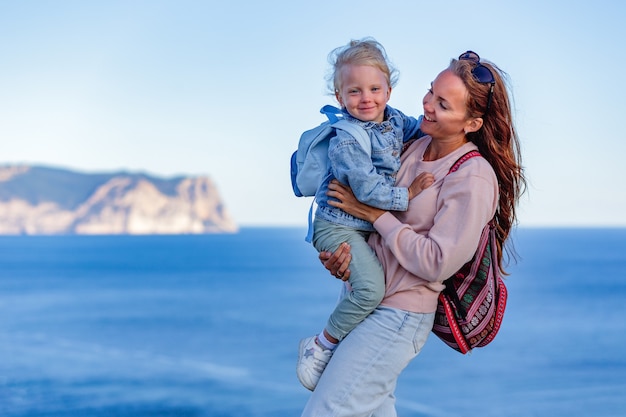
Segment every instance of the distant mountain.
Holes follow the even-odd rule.
[[[39,166],[17,165],[0,165],[0,234],[24,234],[28,235],[47,234],[193,234],[238,232],[238,228],[225,207],[213,182],[207,177],[179,177],[166,179],[140,173],[119,172],[113,173],[81,173],[71,170]]]

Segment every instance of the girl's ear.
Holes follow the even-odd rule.
[[[335,91],[335,96],[338,102],[343,109],[344,105],[340,93],[339,95],[339,91]]]

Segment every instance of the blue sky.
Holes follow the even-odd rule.
[[[335,100],[326,95],[324,78],[328,70],[327,55],[333,48],[369,35],[381,42],[401,75],[389,103],[410,115],[422,114],[421,100],[430,82],[453,58],[469,48],[497,64],[510,75],[515,103],[515,113],[529,185],[520,208],[520,226],[626,226],[625,142],[626,86],[625,3],[611,0],[585,1],[448,1],[444,3],[416,1],[319,1],[300,4],[290,1],[193,1],[189,0],[25,1],[0,1],[0,163],[47,164],[86,172],[127,170],[167,177],[175,175],[208,175],[215,181],[226,204],[236,221],[243,226],[305,225],[310,200],[292,196],[287,165],[301,132],[323,121],[318,108]]]

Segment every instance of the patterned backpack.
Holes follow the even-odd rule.
[[[440,293],[436,312],[434,325],[432,330],[444,343],[463,354],[467,353],[476,347],[483,347],[490,343],[495,337],[500,327],[503,317],[507,299],[507,290],[501,277],[497,254],[495,226],[492,220],[484,227],[477,250],[473,258],[467,263],[455,274],[444,282],[446,288]],[[478,151],[470,151],[457,160],[448,173],[456,171],[462,163],[473,157],[481,156]]]

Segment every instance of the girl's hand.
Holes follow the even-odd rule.
[[[409,196],[409,200],[410,200],[419,194],[421,191],[430,186],[434,183],[434,177],[431,173],[427,172],[422,172],[416,177],[408,188]]]
[[[327,204],[341,209],[349,214],[372,223],[382,215],[386,211],[373,207],[369,206],[358,201],[350,188],[340,183],[335,178],[329,185],[328,196],[340,200],[337,201],[330,199]]]
[[[326,269],[330,271],[331,275],[335,276],[335,277],[344,281],[347,281],[350,276],[349,264],[351,260],[350,247],[349,243],[343,242],[334,253],[330,252],[321,252],[318,257]]]

